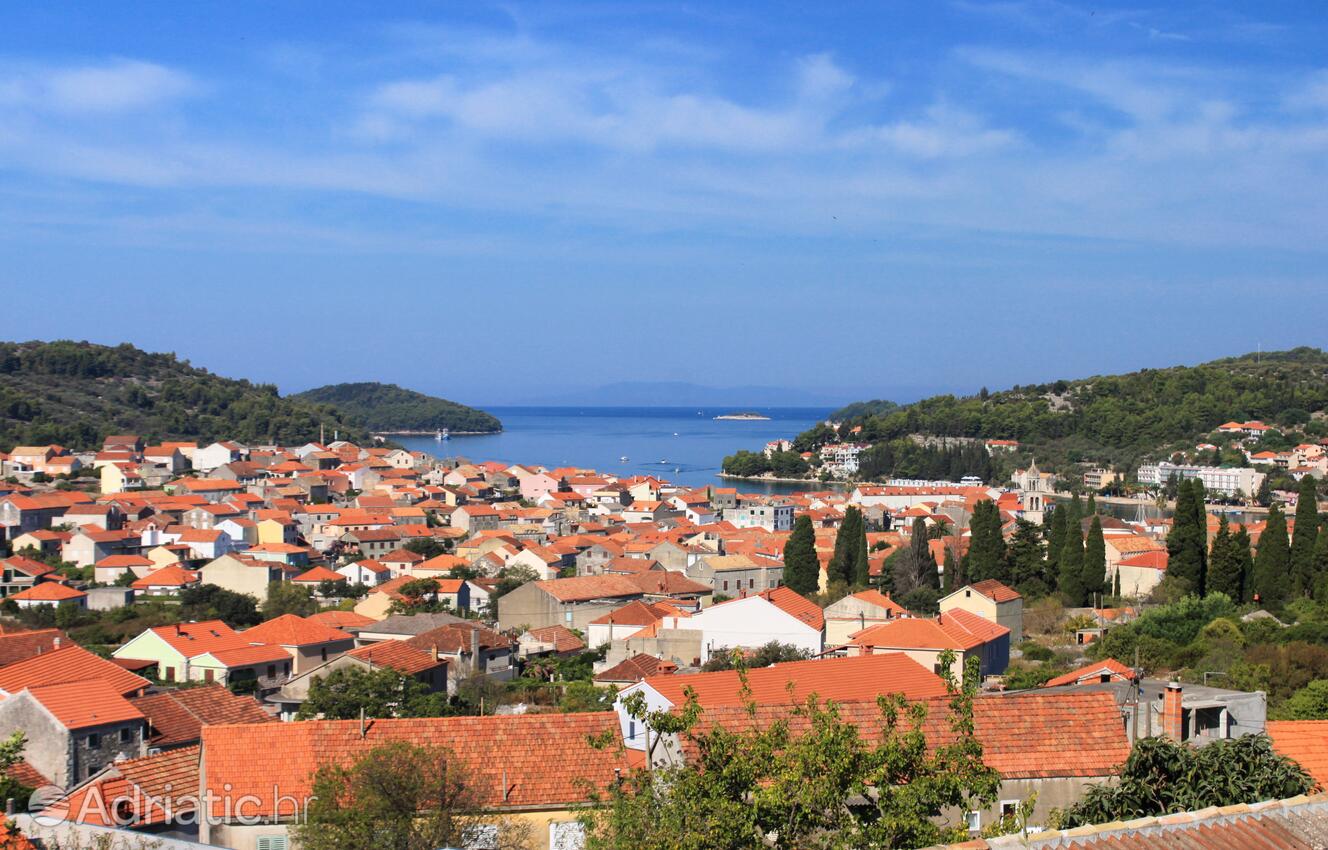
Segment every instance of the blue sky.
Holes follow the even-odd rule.
[[[567,388],[638,379],[824,388],[847,397],[907,395],[906,386],[967,389],[1187,362],[1263,348],[1325,344],[1328,288],[1328,22],[1317,3],[1104,5],[959,0],[954,2],[648,4],[282,3],[20,4],[5,9],[0,42],[0,337],[12,339],[73,337],[174,351],[219,373],[276,382],[287,391],[342,380],[387,380],[477,403],[517,402]]]

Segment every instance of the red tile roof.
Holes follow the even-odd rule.
[[[1009,629],[960,609],[953,609],[934,620],[917,618],[904,618],[872,626],[851,635],[849,641],[852,645],[877,647],[886,649],[969,650],[1009,633]]]
[[[437,667],[441,662],[433,657],[430,652],[416,648],[401,640],[390,640],[373,643],[352,650],[345,654],[375,666],[390,668],[405,675],[413,675]]]
[[[1101,662],[1096,662],[1053,678],[1047,681],[1042,687],[1056,687],[1080,683],[1086,681],[1099,681],[1103,675],[1115,680],[1134,681],[1138,675],[1130,668],[1113,658],[1109,658]]]
[[[140,692],[151,684],[147,680],[128,671],[116,664],[70,642],[58,649],[28,658],[0,669],[0,688],[12,694],[27,688],[59,684],[95,681],[105,683],[117,693],[126,695]]]
[[[350,611],[343,611],[332,609],[310,615],[305,619],[335,629],[359,628],[378,622],[372,618]]]
[[[1267,721],[1266,730],[1275,751],[1295,761],[1323,787],[1328,787],[1328,720],[1302,720],[1298,721]]]
[[[346,577],[327,568],[322,566],[316,566],[295,577],[292,581],[304,583],[320,583],[324,581],[344,582],[347,581]]]
[[[983,761],[1007,779],[1070,777],[1100,777],[1114,774],[1129,754],[1129,745],[1114,696],[1108,693],[1058,693],[980,696],[974,699],[974,735],[984,745]],[[701,724],[721,724],[730,729],[787,717],[793,730],[806,721],[790,717],[787,705],[759,705],[752,721],[742,705],[708,708],[701,714]],[[861,735],[869,741],[877,737],[881,728],[880,710],[874,699],[838,703],[839,716],[857,726]],[[949,724],[949,696],[926,699],[927,715],[922,727],[930,746],[937,746],[954,740],[955,733]]]
[[[638,682],[661,673],[676,669],[676,665],[671,662],[665,662],[654,656],[642,653],[625,660],[595,675],[594,680],[598,682],[609,683]]]
[[[224,686],[219,684],[147,695],[133,699],[131,703],[147,717],[150,725],[150,744],[160,747],[171,747],[200,740],[202,726],[241,723],[263,723],[275,720],[253,698],[233,694]]]
[[[890,653],[846,658],[830,658],[781,663],[747,671],[748,682],[753,698],[760,704],[783,704],[802,701],[811,693],[838,701],[872,699],[881,694],[900,693],[912,699],[943,695],[946,691],[943,679],[902,653]],[[685,702],[684,688],[694,689],[702,707],[740,705],[740,681],[736,670],[703,673],[653,676],[644,681],[676,706]],[[788,689],[790,681],[794,687],[791,695]]]
[[[995,579],[989,579],[971,584],[972,589],[980,593],[998,604],[1023,598],[1018,592]]]
[[[200,746],[178,748],[141,758],[118,762],[95,776],[44,810],[42,815],[50,818],[100,826],[122,826],[129,817],[137,827],[167,823],[183,815],[191,815],[195,810],[200,767]]]
[[[183,587],[198,583],[201,575],[196,571],[185,568],[178,563],[174,563],[152,572],[147,575],[137,579],[131,584],[131,588],[144,590],[156,587]]]
[[[589,738],[606,734],[618,739],[620,725],[614,712],[413,719],[378,719],[367,724],[362,735],[360,721],[310,721],[249,726],[216,726],[203,729],[204,787],[212,793],[211,814],[220,818],[225,812],[224,800],[250,794],[260,801],[255,814],[271,815],[275,789],[279,795],[302,799],[310,795],[313,776],[321,765],[345,765],[377,746],[392,741],[406,741],[414,745],[447,748],[464,761],[471,785],[485,809],[561,808],[587,801],[589,788],[602,790],[615,779],[614,768],[626,769],[626,762],[618,746],[592,747]]]
[[[55,649],[62,645],[68,645],[72,642],[59,629],[46,629],[11,632],[0,634],[0,668]]]
[[[640,596],[643,592],[641,587],[629,580],[628,576],[612,575],[601,575],[597,576],[579,576],[538,581],[534,582],[536,586],[561,602],[588,601],[601,598]]]
[[[47,581],[33,586],[7,597],[12,600],[24,600],[39,603],[57,603],[85,598],[87,594],[83,592],[54,581]]]
[[[68,729],[80,729],[145,718],[143,714],[128,701],[111,685],[102,680],[86,680],[31,687],[23,689],[39,702]]]
[[[293,614],[285,614],[244,631],[241,635],[248,643],[257,643],[287,646],[302,646],[323,643],[352,640],[353,636],[347,633]]]
[[[181,623],[151,628],[151,631],[183,656],[189,658],[209,652],[246,646],[250,643],[221,620],[209,620],[205,621]]]
[[[531,636],[543,643],[552,643],[556,653],[578,652],[586,649],[586,643],[572,631],[563,625],[554,625],[530,630]]]

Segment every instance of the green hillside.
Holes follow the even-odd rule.
[[[76,341],[33,342],[0,342],[0,448],[9,449],[15,445],[56,443],[75,449],[96,449],[107,435],[133,433],[151,441],[235,439],[248,444],[298,444],[318,437],[320,426],[354,440],[369,440],[367,427],[331,407],[279,395],[275,386],[219,377],[168,354],[144,352],[128,344],[111,347]]]
[[[942,395],[894,408],[869,409],[878,402],[846,407],[839,432],[821,426],[804,433],[796,441],[802,450],[849,435],[851,427],[863,426],[854,439],[878,443],[915,435],[1017,440],[1041,461],[1090,461],[1129,464],[1166,449],[1190,444],[1228,420],[1258,419],[1287,431],[1294,429],[1318,436],[1328,432],[1328,422],[1314,415],[1328,410],[1328,352],[1305,346],[1288,351],[1246,355],[1201,364],[1016,387],[1004,391],[961,397]]]
[[[439,429],[449,429],[456,432],[496,432],[502,429],[500,421],[486,412],[447,400],[408,390],[392,384],[363,382],[330,385],[302,392],[292,397],[314,403],[329,404],[362,421],[375,432],[433,431]]]

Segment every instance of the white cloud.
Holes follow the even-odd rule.
[[[141,61],[117,60],[105,64],[15,71],[0,77],[0,105],[17,106],[38,110],[65,113],[116,113],[148,109],[179,98],[195,90],[196,86],[188,75],[161,65]]]

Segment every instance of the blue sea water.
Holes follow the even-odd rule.
[[[440,457],[461,456],[473,461],[493,460],[508,463],[587,467],[620,475],[650,474],[690,486],[716,485],[723,457],[740,449],[759,450],[772,439],[791,438],[828,416],[830,408],[544,407],[486,407],[503,422],[504,432],[491,435],[457,436],[440,443],[429,437],[394,437],[396,443]],[[739,410],[753,410],[771,418],[758,421],[714,420],[715,416]],[[787,491],[798,487],[776,484],[743,484],[743,490]]]

